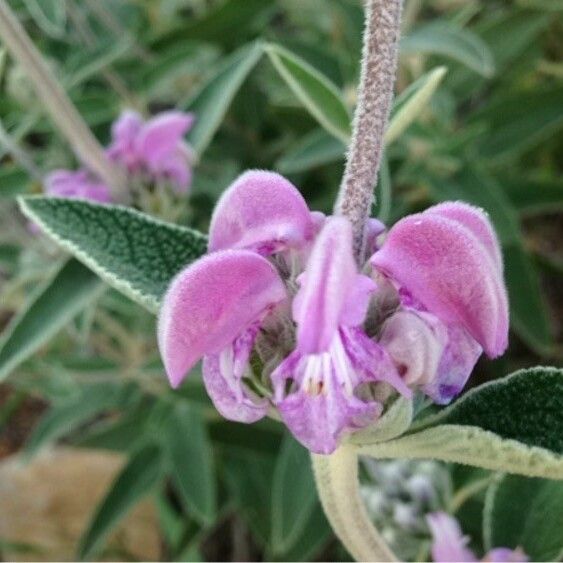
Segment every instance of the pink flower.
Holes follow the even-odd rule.
[[[474,553],[466,547],[469,539],[463,535],[457,520],[451,516],[443,512],[437,512],[427,515],[427,521],[433,538],[432,551],[432,558],[437,563],[471,562],[475,562],[479,561]],[[527,556],[519,549],[513,550],[506,548],[495,548],[488,552],[481,561],[495,563],[519,563],[528,561]]]
[[[121,165],[131,174],[143,173],[148,175],[151,180],[169,180],[178,193],[186,192],[190,186],[192,174],[190,160],[191,156],[186,146],[182,142],[184,136],[192,126],[194,121],[194,115],[178,111],[169,111],[163,112],[145,121],[138,113],[126,109],[112,127],[112,140],[107,149],[107,153],[110,158]]]
[[[203,376],[208,391],[218,410],[229,419],[249,422],[259,419],[274,407],[296,438],[315,453],[331,453],[345,434],[375,422],[384,408],[383,398],[396,391],[410,398],[413,388],[420,389],[439,402],[446,402],[461,391],[483,348],[493,358],[507,347],[508,314],[498,242],[485,214],[464,203],[443,204],[395,224],[381,245],[382,225],[372,221],[368,227],[369,248],[376,252],[366,264],[357,264],[353,257],[351,224],[343,217],[327,217],[310,211],[296,188],[281,176],[270,172],[252,171],[242,175],[222,196],[211,219],[208,255],[179,273],[167,292],[159,318],[159,345],[170,382],[176,388],[198,360],[203,358]]]
[[[111,202],[111,194],[109,188],[104,184],[96,180],[85,170],[72,171],[60,169],[52,172],[46,176],[44,186],[45,193],[50,196],[88,200],[103,203],[107,203]]]

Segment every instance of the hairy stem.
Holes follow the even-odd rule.
[[[381,537],[371,521],[360,496],[359,488],[358,461],[356,450],[353,445],[342,445],[333,454],[326,456],[312,454],[312,461],[316,484],[324,511],[335,533],[352,556],[358,561],[398,561]]]
[[[26,73],[30,80],[37,94],[38,98],[44,105],[57,127],[66,138],[81,161],[108,185],[117,201],[123,200],[125,195],[124,186],[125,182],[121,173],[107,158],[102,148],[72,103],[63,89],[54,77],[47,65],[5,0],[0,0],[0,37],[7,48]]]
[[[344,174],[335,208],[335,213],[346,216],[352,223],[354,230],[354,241],[356,257],[360,259],[363,253],[366,223],[374,200],[374,188],[381,160],[384,137],[390,110],[396,73],[401,14],[402,0],[366,0],[366,22],[364,34],[361,73],[357,105],[354,117],[353,131]]]

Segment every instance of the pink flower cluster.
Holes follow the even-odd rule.
[[[189,189],[192,177],[189,151],[182,141],[184,136],[192,126],[194,119],[193,115],[177,111],[169,111],[163,112],[146,121],[136,112],[126,110],[113,124],[111,142],[106,151],[109,158],[131,175],[136,175],[150,182],[167,181],[177,193],[183,193]],[[52,196],[83,199],[104,203],[112,202],[111,192],[108,186],[84,169],[76,171],[55,170],[45,178],[45,192]]]
[[[194,365],[203,358],[203,379],[216,408],[228,419],[245,422],[257,421],[274,408],[297,439],[314,453],[331,454],[345,434],[373,423],[382,414],[384,398],[395,391],[409,398],[418,389],[438,403],[446,404],[461,391],[482,351],[494,359],[507,348],[508,308],[501,255],[497,238],[484,211],[461,202],[439,204],[421,213],[404,218],[382,235],[383,225],[373,219],[367,227],[368,253],[359,265],[353,257],[351,224],[346,218],[311,212],[297,189],[281,175],[264,171],[251,171],[242,175],[223,195],[214,212],[210,226],[208,254],[179,273],[168,289],[160,314],[158,332],[159,347],[171,385],[177,387]]]

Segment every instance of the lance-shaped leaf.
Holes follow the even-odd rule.
[[[26,307],[13,319],[0,342],[0,381],[33,354],[70,321],[77,314],[97,297],[103,289],[103,285],[97,276],[75,259],[71,259],[64,264],[51,279],[39,288]]]
[[[476,388],[437,415],[427,418],[411,428],[408,434],[391,441],[360,447],[358,453],[381,458],[432,458],[529,476],[563,479],[563,370],[554,368],[539,367],[519,371],[507,377]]]
[[[350,117],[348,111],[336,86],[325,76],[305,61],[281,46],[274,44],[268,44],[265,49],[274,67],[295,95],[310,113],[330,134],[347,143],[351,134]]]
[[[504,475],[489,487],[486,497],[483,526],[485,543],[488,549],[500,545],[514,549],[521,546],[531,561],[559,561],[563,555],[563,482],[512,475]]]
[[[205,253],[207,240],[204,235],[194,230],[163,222],[126,207],[96,204],[84,201],[58,198],[30,197],[19,199],[23,213],[40,226],[43,232],[85,264],[110,285],[154,313],[158,309],[160,300],[171,280],[182,268]]]

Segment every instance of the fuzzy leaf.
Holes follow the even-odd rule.
[[[160,300],[172,278],[186,265],[203,255],[206,250],[206,237],[195,230],[163,222],[129,208],[119,206],[101,205],[79,200],[38,197],[28,197],[19,199],[23,213],[39,225],[46,234],[90,268],[110,285],[153,312],[158,310]]]

